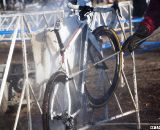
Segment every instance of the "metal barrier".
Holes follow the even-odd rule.
[[[91,28],[95,28],[102,25],[106,25],[116,30],[120,30],[120,25],[119,23],[115,12],[111,12],[101,13],[97,12],[95,13],[94,14],[93,19],[91,24]],[[120,2],[119,5],[121,12],[121,17],[119,17],[120,20],[124,27],[129,29],[129,8],[133,8],[131,2],[129,1],[125,1],[127,2]],[[109,8],[113,5],[103,5],[105,6],[101,6],[99,7]]]
[[[37,99],[36,98],[30,82],[28,76],[29,73],[28,68],[28,64],[26,46],[26,40],[30,40],[31,36],[32,33],[36,33],[40,31],[44,30],[48,27],[54,27],[57,19],[63,19],[64,14],[63,10],[57,10],[59,11],[54,11],[38,12],[30,13],[8,14],[1,15],[0,18],[1,23],[0,25],[0,29],[4,31],[1,31],[6,33],[2,34],[1,33],[0,40],[3,41],[7,41],[5,40],[11,41],[7,44],[10,44],[10,47],[7,60],[3,74],[2,83],[1,82],[0,93],[0,106],[2,100],[3,94],[9,71],[13,54],[15,47],[16,41],[19,40],[21,41],[22,45],[24,72],[24,83],[18,108],[15,121],[14,128],[12,129],[16,130],[19,118],[21,108],[23,100],[26,91],[27,102],[27,106],[29,121],[28,125],[30,130],[32,129],[31,113],[30,108],[31,110],[30,103],[31,103],[30,96],[30,92],[32,94],[41,114],[42,114],[42,111],[39,104]]]
[[[36,12],[21,13],[11,14],[4,14],[0,16],[0,27],[1,33],[0,40],[12,40],[12,36],[16,28],[16,24],[19,17],[23,19],[24,25],[24,31],[25,37],[26,39],[30,39],[30,34],[35,32],[39,32],[43,30],[48,27],[54,27],[57,19],[62,19],[64,16],[63,10],[56,10],[52,11]],[[17,40],[21,39],[20,32],[21,34],[21,30],[19,27],[17,34],[18,32],[16,39]]]

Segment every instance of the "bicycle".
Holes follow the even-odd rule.
[[[84,116],[80,117],[84,112],[89,111],[86,107],[93,107],[91,108],[101,107],[107,104],[114,91],[117,86],[121,70],[121,62],[122,54],[120,53],[117,55],[112,55],[120,51],[120,44],[119,39],[114,30],[110,29],[106,26],[102,26],[97,28],[93,31],[90,30],[89,25],[87,21],[87,15],[91,12],[98,11],[96,12],[108,11],[108,9],[100,8],[95,8],[87,6],[80,6],[69,3],[69,8],[76,10],[80,10],[79,14],[80,18],[79,23],[79,27],[71,40],[64,46],[60,37],[59,30],[60,22],[62,21],[57,21],[56,27],[53,31],[56,35],[59,47],[60,48],[61,60],[62,63],[58,71],[51,76],[46,86],[43,102],[43,117],[42,115],[43,123],[43,130],[74,130],[81,126],[75,122]],[[69,48],[74,42],[80,34],[83,42],[80,46],[78,54],[78,72],[73,73],[72,65],[68,61],[71,57],[66,57],[69,52]],[[105,57],[111,57],[111,54],[113,58],[109,58],[105,61]],[[104,44],[106,49],[101,49]]]

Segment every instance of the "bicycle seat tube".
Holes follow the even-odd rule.
[[[64,51],[65,51],[64,46],[61,39],[59,31],[61,26],[60,23],[61,25],[61,20],[59,18],[56,22],[54,31],[56,35],[58,42],[58,44],[60,48],[60,54],[63,55]]]

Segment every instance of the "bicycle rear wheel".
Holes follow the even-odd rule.
[[[72,115],[74,110],[73,98],[74,92],[73,94],[73,89],[71,90],[70,91],[69,80],[67,80],[67,77],[65,73],[60,71],[56,73],[52,76],[47,84],[44,97],[43,104],[43,118],[42,116],[43,122],[43,129],[46,130],[73,130],[75,129],[74,118],[71,114],[72,112]]]
[[[95,107],[100,107],[106,104],[113,93],[118,83],[118,81],[121,69],[121,54],[117,54],[119,55],[114,56],[110,59],[98,64],[90,70],[88,72],[87,70],[86,83],[86,93],[88,97],[90,104]],[[88,49],[88,54],[87,61],[89,66],[103,59],[104,58],[113,54],[116,52],[120,51],[120,43],[118,38],[116,34],[112,29],[108,30],[107,27],[103,26],[101,26],[93,31],[93,33],[98,41],[100,46],[102,47],[102,51],[100,52],[92,45],[94,44],[89,44]]]

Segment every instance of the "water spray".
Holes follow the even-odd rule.
[[[101,63],[119,54],[123,52],[123,50],[119,50],[121,51],[118,51],[111,55],[106,57],[107,58],[104,58],[101,60],[95,63],[91,66],[88,66],[88,67],[77,72],[73,73],[67,77],[70,79],[71,79],[76,76],[82,73],[83,72],[84,72],[96,66],[96,65]],[[154,35],[154,36],[160,34],[160,32],[156,32],[158,33],[153,33],[153,34],[135,43],[138,44],[140,43],[143,42],[148,39]]]

